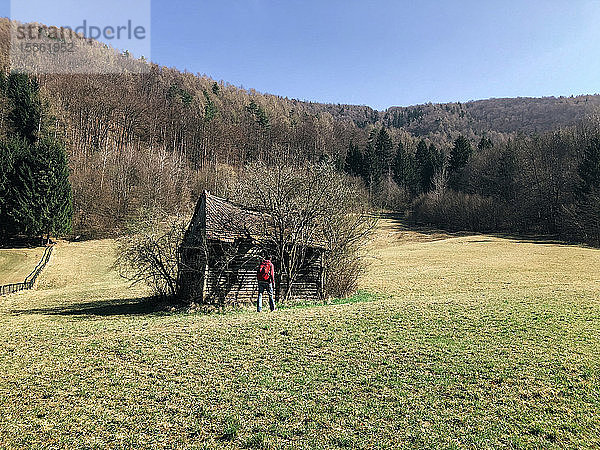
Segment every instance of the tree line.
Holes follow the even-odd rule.
[[[128,132],[97,116],[93,121],[79,109],[78,117],[85,118],[86,141],[74,148],[68,139],[69,135],[84,138],[79,128],[72,129],[55,114],[56,108],[45,98],[37,79],[23,74],[11,73],[1,75],[2,111],[2,169],[0,210],[3,236],[12,234],[45,235],[63,233],[70,229],[73,213],[77,232],[98,229],[116,231],[143,208],[187,209],[201,190],[207,188],[218,194],[231,195],[239,172],[247,164],[258,161],[267,163],[275,157],[292,157],[300,164],[311,161],[327,161],[339,170],[361,180],[373,206],[400,211],[411,210],[413,219],[449,228],[488,231],[500,230],[549,233],[593,243],[599,242],[594,226],[597,191],[595,141],[600,126],[591,119],[576,126],[537,135],[504,136],[483,134],[475,140],[459,135],[451,142],[416,137],[408,133],[380,125],[359,128],[347,123],[330,122],[330,132],[338,133],[338,140],[319,132],[306,133],[304,143],[313,142],[306,148],[290,147],[287,131],[256,98],[250,98],[240,112],[247,118],[238,130],[243,149],[230,159],[217,146],[210,152],[204,147],[168,148],[164,145],[147,148],[139,138],[134,142],[130,133],[139,134],[145,130],[143,124],[133,120]],[[202,98],[211,100],[203,105],[203,127],[223,114],[213,96],[222,95],[223,86],[213,82],[209,89],[202,89]],[[185,88],[170,88],[165,94],[165,100],[194,105],[194,98]],[[101,127],[119,143],[106,141],[98,148]]]
[[[345,169],[348,173],[361,178],[372,194],[372,201],[382,207],[408,212],[413,220],[455,230],[500,231],[553,234],[565,239],[600,245],[600,122],[596,119],[589,119],[576,126],[536,135],[517,135],[504,142],[495,143],[489,136],[483,135],[476,143],[460,135],[446,148],[440,148],[424,139],[408,142],[401,140],[394,144],[385,127],[372,131],[366,145],[362,149],[350,142]]]
[[[38,129],[39,137],[27,145],[39,147],[50,139],[66,151],[72,195],[72,228],[75,233],[97,236],[122,232],[141,209],[158,208],[165,210],[187,210],[204,188],[218,195],[230,196],[240,172],[249,164],[293,156],[298,162],[324,162],[361,180],[374,206],[394,210],[412,210],[417,219],[456,228],[468,219],[451,218],[450,212],[488,204],[498,208],[493,228],[566,233],[566,211],[582,211],[584,200],[576,195],[579,174],[575,168],[580,162],[588,137],[581,137],[567,158],[552,136],[582,135],[578,127],[549,131],[598,110],[598,96],[551,99],[509,99],[396,108],[380,112],[365,106],[319,104],[300,101],[240,88],[213,79],[134,60],[98,45],[90,48],[90,57],[99,56],[112,64],[147,64],[145,74],[40,75],[35,80],[39,104],[30,103],[32,110],[39,109]],[[3,90],[0,112],[0,134],[5,146],[14,139],[13,102],[8,91]],[[15,167],[16,150],[2,152],[5,167]],[[7,52],[0,52],[5,79],[9,79]],[[478,219],[484,223],[463,225],[472,228],[489,228],[490,219]],[[14,169],[4,169],[2,185],[15,184],[6,177]],[[453,206],[439,213],[440,197]],[[565,163],[561,176],[553,165],[558,160]],[[6,39],[8,21],[1,22],[0,33]],[[15,219],[2,229],[20,229]],[[473,220],[488,216],[472,213]],[[540,114],[549,107],[553,114]],[[525,209],[521,212],[515,211],[516,205]],[[520,128],[529,134],[518,135]]]

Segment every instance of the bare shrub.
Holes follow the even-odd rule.
[[[374,203],[378,205],[385,210],[390,210],[399,211],[408,209],[412,200],[412,196],[408,189],[404,186],[399,186],[392,178],[387,178],[382,181],[380,191],[374,195]]]
[[[173,297],[177,295],[179,290],[177,280],[178,267],[180,263],[179,248],[183,239],[188,223],[187,217],[180,215],[175,216],[169,215],[159,210],[145,210],[134,221],[130,223],[128,233],[118,240],[118,254],[115,265],[121,276],[135,284],[143,283],[151,289],[154,295],[162,297]]]
[[[418,221],[455,230],[463,230],[483,232],[501,229],[505,212],[505,208],[493,199],[475,194],[467,194],[450,190],[442,190],[434,189],[431,193],[423,194],[417,198],[413,205],[413,218]]]

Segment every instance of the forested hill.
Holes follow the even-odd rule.
[[[600,109],[600,95],[587,95],[574,97],[508,98],[481,100],[464,103],[430,104],[407,107],[391,107],[382,116],[383,124],[392,127],[402,127],[414,134],[423,136],[430,133],[443,132],[460,132],[467,135],[469,131],[480,133],[491,130],[501,133],[542,133],[560,127],[572,125],[590,115],[597,114]]]
[[[589,116],[597,114],[600,110],[600,95],[583,95],[574,97],[512,98],[496,98],[476,101],[435,104],[431,103],[404,107],[391,107],[384,111],[378,111],[366,106],[308,103],[314,113],[327,112],[336,118],[350,119],[359,127],[381,124],[391,128],[403,129],[416,136],[425,137],[432,135],[453,136],[460,134],[475,136],[486,132],[509,133],[542,133],[562,127],[573,125]]]
[[[171,210],[192,202],[199,190],[208,187],[216,194],[226,192],[228,178],[221,171],[233,172],[247,162],[284,153],[302,159],[333,161],[340,170],[347,166],[349,147],[365,154],[371,131],[386,126],[395,149],[399,142],[413,153],[422,137],[448,156],[454,140],[461,134],[475,144],[485,135],[496,143],[505,142],[512,132],[542,132],[574,124],[587,115],[595,114],[600,109],[600,96],[532,99],[493,99],[466,103],[434,104],[392,108],[380,112],[366,106],[324,104],[301,101],[239,88],[206,76],[179,71],[134,59],[97,42],[89,47],[89,60],[97,65],[109,64],[124,70],[120,74],[41,75],[37,77],[44,103],[49,105],[43,117],[66,143],[70,165],[74,199],[75,229],[108,230],[120,227],[127,217],[146,205],[159,206]],[[9,71],[8,56],[9,28],[14,25],[7,19],[0,19],[1,64],[5,73]],[[10,133],[6,120],[9,104],[4,91],[0,108],[0,138]],[[148,73],[134,74],[129,68],[145,64]]]
[[[600,95],[586,95],[574,97],[512,98],[504,98],[436,104],[432,103],[403,107],[393,106],[384,111],[378,111],[363,105],[331,104],[301,101],[234,87],[226,83],[220,82],[216,85],[223,86],[242,97],[254,97],[267,114],[278,115],[277,109],[284,109],[291,116],[300,111],[314,115],[328,115],[337,120],[349,120],[360,128],[381,124],[394,129],[403,129],[418,137],[427,137],[452,138],[459,134],[474,136],[489,132],[506,133],[541,133],[561,127],[573,125],[582,119],[600,112]],[[200,86],[196,81],[189,92],[190,98],[184,91],[180,92],[184,102],[194,100],[202,107],[211,109],[210,100],[203,92],[207,87],[209,95],[215,81],[205,75],[192,77],[202,81]],[[125,66],[138,63],[117,53],[103,44],[97,43],[95,47],[90,47],[90,55],[104,63]],[[2,40],[3,66],[7,65],[9,19],[0,18],[0,29]],[[176,83],[190,84],[184,81],[190,75],[153,65],[151,72],[172,72]],[[176,88],[167,85],[167,90],[173,94]],[[200,87],[200,92],[193,92]]]

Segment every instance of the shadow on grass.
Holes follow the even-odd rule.
[[[481,232],[458,230],[452,230],[437,228],[433,226],[415,222],[401,214],[397,213],[381,213],[379,216],[383,219],[389,219],[398,231],[411,231],[430,236],[438,235],[447,236],[448,238],[455,237],[480,236],[491,236],[496,238],[513,240],[519,243],[527,243],[549,245],[563,245],[570,246],[575,245],[588,247],[581,243],[564,240],[555,235],[547,235],[531,233],[525,233],[502,231],[497,231]],[[476,243],[493,242],[492,240],[486,239],[471,240],[470,243]]]
[[[12,314],[20,315],[29,314],[55,315],[76,316],[115,316],[136,315],[159,314],[157,313],[167,314],[171,313],[172,308],[180,305],[160,299],[150,297],[148,298],[114,299],[80,303],[52,307],[21,310],[13,310]]]
[[[386,212],[378,214],[378,218],[388,220],[392,222],[393,227],[400,231],[410,231],[419,233],[430,236],[436,235],[448,237],[461,237],[481,234],[476,232],[464,231],[448,230],[437,228],[433,226],[421,223],[417,223],[400,213]],[[440,237],[441,240],[444,237]]]
[[[190,306],[176,301],[150,297],[146,298],[115,299],[103,300],[42,308],[11,310],[12,315],[34,315],[79,316],[97,316],[101,317],[118,316],[163,315],[169,315],[184,311],[189,313],[212,314],[234,314],[242,312],[252,312],[255,308],[254,304],[206,309],[199,308],[191,310]],[[359,291],[351,297],[301,302],[290,304],[278,304],[277,308],[283,310],[365,302],[370,302],[378,299],[377,295],[363,291]]]
[[[42,247],[46,245],[46,239],[26,237],[16,236],[18,237],[0,237],[0,249],[29,249],[38,247]]]

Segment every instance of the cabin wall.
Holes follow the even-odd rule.
[[[262,250],[248,242],[237,240],[229,243],[218,241],[207,241],[206,247],[207,252],[200,248],[190,249],[182,249],[181,259],[180,284],[183,297],[195,302],[206,304],[230,305],[237,304],[246,304],[255,302],[258,295],[258,282],[256,276],[256,271],[262,258]],[[299,300],[304,301],[321,297],[322,290],[322,255],[313,255],[311,263],[302,270],[292,288],[292,301]],[[286,289],[286,281],[282,275],[278,262],[274,261],[276,275],[275,294],[277,302]],[[208,253],[208,261],[205,254]]]
[[[206,280],[206,295],[211,303],[232,304],[240,304],[252,302],[258,294],[258,284],[256,276],[256,271],[262,257],[260,249],[248,242],[238,240],[232,243],[212,242],[210,246],[208,268]]]
[[[198,248],[182,248],[180,256],[180,265],[178,275],[178,281],[181,297],[191,302],[200,303],[204,303],[204,297],[205,287],[204,283],[207,267],[205,255],[205,250]]]
[[[321,281],[322,277],[322,255],[317,257],[315,256],[308,265],[301,270],[296,280],[292,285],[291,298],[292,301],[303,301],[319,298],[322,294],[322,285]],[[284,293],[286,286],[286,281],[280,276],[279,278],[281,281],[280,291]]]
[[[207,282],[207,295],[225,304],[242,304],[255,302],[258,295],[258,284],[256,272],[261,260],[260,249],[254,248],[247,252],[239,255],[225,268],[217,268],[209,264]],[[292,286],[291,301],[304,301],[319,298],[322,292],[321,277],[322,273],[320,257],[303,270],[297,280]],[[279,302],[288,285],[279,268],[278,262],[274,261],[276,276],[275,291],[276,301]]]

